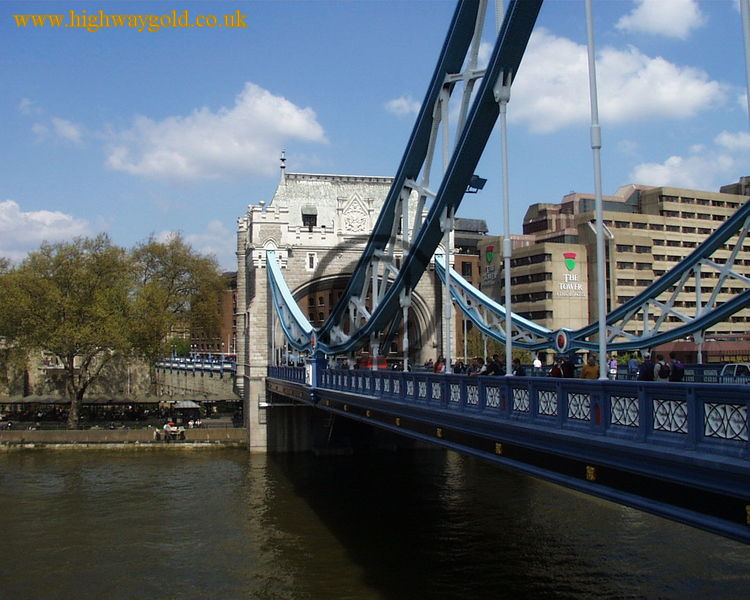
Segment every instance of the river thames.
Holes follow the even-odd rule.
[[[142,598],[295,599],[612,598],[737,599],[750,597],[750,547],[627,508],[592,498],[446,451],[405,451],[322,458],[305,455],[252,456],[241,450],[37,450],[0,453],[0,599],[138,599]]]

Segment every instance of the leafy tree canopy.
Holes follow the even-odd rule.
[[[78,405],[91,383],[98,378],[104,366],[117,354],[134,353],[154,363],[165,354],[169,336],[178,328],[188,331],[199,325],[208,332],[219,327],[219,299],[224,283],[214,260],[199,255],[178,235],[162,243],[152,238],[129,252],[112,244],[108,236],[103,234],[93,238],[80,238],[71,242],[45,243],[15,268],[5,260],[0,261],[0,337],[17,349],[44,350],[55,355],[65,367],[66,392],[71,402],[69,426],[76,426],[78,417]]]
[[[167,353],[169,335],[177,330],[190,331],[201,330],[206,336],[218,332],[220,316],[220,295],[226,286],[215,259],[197,254],[178,233],[165,241],[159,241],[152,237],[146,242],[135,247],[132,253],[136,279],[136,292],[134,300],[135,323],[132,332],[133,344],[141,354],[152,362]]]

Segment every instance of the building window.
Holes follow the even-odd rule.
[[[637,254],[638,253],[650,253],[651,249],[649,246],[646,246],[636,245],[635,249]]]
[[[316,253],[307,253],[306,268],[307,271],[312,271],[316,268],[317,258]]]
[[[303,212],[302,217],[303,226],[307,228],[309,232],[312,232],[314,227],[317,225],[317,214],[304,214]]]
[[[615,249],[619,252],[632,252],[633,250],[633,246],[631,245],[621,244],[617,244]]]
[[[461,275],[464,277],[471,277],[472,275],[472,263],[470,262],[462,262],[461,267]]]

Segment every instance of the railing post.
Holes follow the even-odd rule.
[[[639,407],[639,440],[647,442],[653,429],[653,405],[648,386],[644,384],[640,384],[638,389]]]
[[[307,360],[306,371],[306,383],[313,389],[317,389],[322,384],[322,375],[326,365],[326,360],[325,355],[317,353]]]
[[[689,447],[693,449],[697,448],[703,437],[704,433],[704,419],[703,414],[704,408],[701,401],[697,399],[694,385],[685,386],[685,400],[687,404],[688,412],[688,438],[690,443]]]

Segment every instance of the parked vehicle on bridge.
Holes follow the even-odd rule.
[[[389,368],[386,360],[384,357],[380,356],[375,359],[372,357],[368,356],[357,359],[357,369],[365,369],[372,370],[374,361],[376,365],[375,368],[381,370],[383,369],[387,370]]]
[[[731,363],[723,366],[719,376],[719,381],[723,383],[750,383],[750,363]]]

